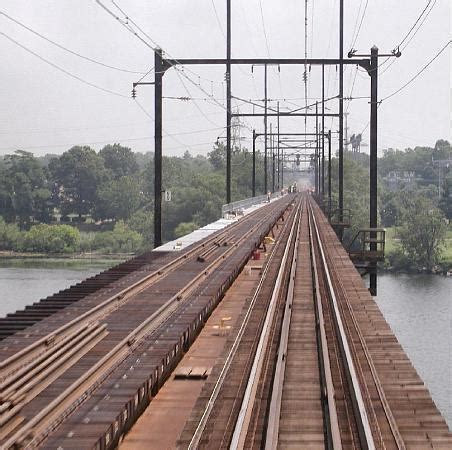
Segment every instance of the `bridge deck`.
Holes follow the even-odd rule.
[[[146,411],[124,441],[123,448],[170,448],[177,443],[182,448],[226,448],[237,439],[247,448],[261,447],[270,436],[268,429],[276,429],[275,448],[322,448],[336,431],[343,448],[361,448],[362,439],[342,347],[337,342],[339,331],[329,288],[334,293],[357,380],[375,448],[452,449],[452,437],[430,394],[408,359],[320,209],[306,195],[291,207],[289,197],[262,208],[233,225],[173,255],[164,254],[159,258],[135,260],[135,268],[126,265],[104,276],[99,290],[88,283],[61,296],[71,300],[48,317],[41,317],[35,324],[4,339],[0,345],[0,380],[2,392],[0,444],[48,448],[114,448],[142,413]],[[249,261],[251,253],[271,229],[277,243],[268,245],[260,261]],[[244,266],[259,265],[259,270],[246,269],[229,288]],[[279,409],[274,421],[270,410],[276,399]],[[225,292],[225,299],[203,327]],[[211,327],[230,315],[220,329]],[[174,374],[188,375],[188,380],[173,379]],[[332,383],[327,389],[328,372]],[[58,397],[62,402],[51,407]],[[316,231],[322,244],[316,243]],[[12,359],[21,350],[21,358]],[[336,425],[330,419],[337,414]]]
[[[396,424],[405,444],[409,448],[452,448],[452,436],[444,419],[439,412],[424,384],[384,318],[375,301],[365,287],[359,274],[319,208],[314,206],[322,240],[324,244],[328,260],[334,274],[334,281],[342,306],[342,312],[353,332],[349,339],[357,345],[367,387],[373,399],[377,397],[375,382],[371,372],[371,364],[375,371],[385,397]],[[361,340],[369,353],[371,363],[366,365]],[[379,421],[380,429],[388,431],[387,426]],[[351,325],[353,320],[357,327]],[[350,311],[345,303],[351,306]]]

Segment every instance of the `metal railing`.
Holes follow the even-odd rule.
[[[241,214],[244,210],[249,208],[252,206],[263,203],[267,201],[267,195],[263,195],[259,196],[253,197],[226,204],[222,206],[221,217],[225,217],[226,214]],[[271,199],[281,197],[281,193],[277,192],[270,195]]]

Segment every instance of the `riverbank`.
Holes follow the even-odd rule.
[[[129,254],[113,255],[88,254],[70,255],[53,255],[20,253],[0,252],[0,269],[34,269],[63,270],[98,272],[100,272],[123,262],[134,256]]]
[[[385,253],[386,257],[384,263],[379,265],[379,268],[384,271],[396,273],[425,274],[436,274],[443,275],[452,274],[452,227],[447,232],[445,238],[445,244],[441,254],[440,260],[436,267],[431,271],[410,266],[409,261],[403,259],[399,251],[400,247],[400,239],[397,238],[396,231],[396,227],[387,227],[386,232]]]
[[[46,253],[24,252],[4,251],[0,251],[0,259],[12,259],[10,260],[19,259],[52,259],[65,260],[69,259],[86,260],[112,260],[123,261],[135,257],[136,253],[91,253],[87,252],[79,253]]]

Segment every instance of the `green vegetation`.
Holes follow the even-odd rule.
[[[35,158],[31,153],[19,151],[0,160],[0,251],[66,253],[88,252],[109,253],[136,253],[152,247],[153,239],[154,162],[152,154],[144,155],[133,153],[131,149],[117,144],[105,146],[98,152],[87,146],[76,146],[60,155],[47,155],[42,158]],[[187,152],[181,157],[163,157],[163,189],[172,191],[172,201],[163,203],[163,220],[164,240],[170,240],[179,237],[219,218],[225,194],[225,147],[217,142],[207,157],[201,156],[194,157]],[[252,155],[245,149],[235,148],[232,157],[233,171],[232,188],[233,201],[251,196]],[[257,153],[257,191],[263,193],[263,158]],[[69,230],[75,231],[76,237],[71,240]]]
[[[387,265],[396,269],[413,270],[449,270],[452,266],[452,239],[451,226],[446,224],[452,219],[452,171],[448,166],[442,167],[441,183],[438,187],[438,168],[433,161],[452,159],[452,148],[448,142],[439,140],[433,148],[419,147],[402,151],[389,149],[384,152],[383,157],[379,158],[379,193],[378,197],[379,221],[382,226],[387,228],[386,247]],[[346,245],[350,242],[359,228],[368,226],[368,155],[347,153],[344,162],[344,208],[350,208],[352,213],[352,228],[345,233],[344,240]],[[333,182],[332,187],[335,199],[337,199],[337,162],[333,161]]]
[[[153,247],[154,163],[152,152],[144,155],[118,144],[104,146],[99,152],[87,146],[76,146],[61,154],[35,158],[32,153],[19,150],[0,159],[0,250],[45,253],[137,253]],[[447,220],[452,220],[452,169],[443,165],[439,179],[437,161],[451,159],[452,150],[448,141],[440,140],[432,147],[419,147],[403,150],[387,149],[379,160],[379,223],[387,229],[387,264],[391,267],[420,270],[432,270],[438,265],[448,268],[452,266],[452,230],[447,231]],[[221,206],[224,202],[226,161],[224,145],[216,142],[207,156],[193,156],[187,151],[182,157],[163,157],[163,189],[172,191],[172,201],[162,204],[164,241],[177,238],[219,218]],[[351,210],[352,227],[346,231],[344,243],[350,243],[360,228],[368,226],[368,175],[369,159],[366,154],[346,153],[344,161],[344,206]],[[232,155],[232,201],[251,196],[252,154],[244,148],[235,148]],[[257,152],[257,194],[264,193],[263,156]],[[332,182],[333,200],[337,201],[337,157],[332,160]],[[295,174],[285,173],[286,184],[292,181]]]

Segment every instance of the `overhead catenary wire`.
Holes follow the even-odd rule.
[[[259,0],[260,14],[265,41],[267,52],[268,55],[270,55],[270,51],[269,47],[267,34],[265,24],[263,10],[262,4],[262,0]]]
[[[162,46],[157,42],[129,15],[127,13],[124,9],[119,6],[118,2],[111,0],[112,4],[123,14],[126,21],[125,23],[104,5],[98,0],[95,1],[108,11],[110,15],[111,15],[120,22],[132,33],[142,41],[149,47],[154,51],[158,48],[162,48]],[[189,68],[184,69],[196,75],[200,79],[205,79],[206,81],[213,82],[218,84],[222,84],[222,82],[201,77],[201,76]],[[131,24],[151,42],[152,46],[139,36],[137,32],[133,28],[130,24]],[[167,54],[171,57],[176,61],[178,60],[174,58],[167,52]]]
[[[103,67],[122,72],[136,74],[143,74],[146,72],[140,71],[136,71],[115,66],[111,65],[105,63],[83,55],[64,46],[42,34],[2,11],[0,11],[0,15],[2,15],[8,19],[21,27],[25,29],[49,43],[57,47],[62,50],[67,52],[77,57],[95,64]]]
[[[82,83],[109,94],[124,98],[129,98],[129,97],[121,93],[108,89],[86,80],[74,74],[45,58],[40,55],[17,41],[3,32],[0,32],[0,35],[4,37],[13,43],[27,52],[33,55],[37,58],[54,68],[68,76]]]
[[[133,100],[143,113],[153,121],[155,120],[153,116],[146,110],[136,98],[133,99]],[[175,135],[169,133],[163,128],[162,127],[162,131],[165,136],[169,137],[175,141],[176,142],[185,147],[187,147],[186,144],[185,144],[175,137]]]
[[[356,17],[354,26],[351,40],[349,48],[353,48],[353,45],[354,37],[356,33],[360,16],[363,0],[360,0],[360,2],[358,10]]]
[[[133,29],[118,16],[115,14],[108,8],[99,0],[95,0],[95,2],[111,16],[118,22],[126,29],[133,34],[145,45],[152,50],[155,51],[157,47],[157,45],[153,46],[151,45],[134,31]]]
[[[452,40],[449,40],[436,54],[429,62],[408,81],[404,84],[398,89],[389,95],[380,100],[380,103],[387,100],[391,98],[403,90],[416,80],[441,54],[445,51],[450,44],[452,44]]]
[[[361,18],[361,20],[355,36],[352,42],[351,48],[353,49],[355,46],[361,30],[363,24],[367,9],[368,5],[368,0],[366,0],[366,1]]]
[[[422,11],[418,18],[416,20],[412,27],[409,30],[402,40],[398,45],[398,47],[402,46],[413,30],[419,22],[427,10],[429,6],[432,2],[432,0],[428,0],[428,1],[425,7]],[[434,0],[433,3],[432,7],[435,5],[436,1],[437,0]]]
[[[350,99],[352,99],[354,87],[355,87],[356,80],[358,72],[358,67],[357,65],[356,70],[354,76],[349,95]],[[347,105],[346,110],[346,112],[347,114],[350,106],[350,101]]]
[[[176,69],[176,73],[181,83],[189,97],[192,97],[192,95],[188,88],[184,82],[181,76],[181,71],[177,70]],[[217,124],[212,121],[202,110],[198,104],[194,99],[193,102],[198,111],[204,116],[206,120],[212,124],[217,125]],[[215,102],[219,104],[223,107],[217,100],[213,98]],[[211,98],[213,97],[207,96]]]
[[[426,10],[432,1],[430,0],[426,7],[416,21],[414,26],[410,30],[403,39],[401,43],[395,48],[399,48],[402,46],[401,51],[404,51],[409,45],[422,27],[425,22],[428,18],[434,7],[436,3],[436,0],[434,0],[429,10],[425,13]],[[398,59],[393,59],[380,73],[382,76]],[[417,27],[414,32],[409,38],[405,45],[401,46],[409,36],[411,32],[418,23],[420,24]],[[385,64],[391,58],[386,58],[379,66],[379,67]],[[422,17],[422,21],[419,23],[419,21]]]

